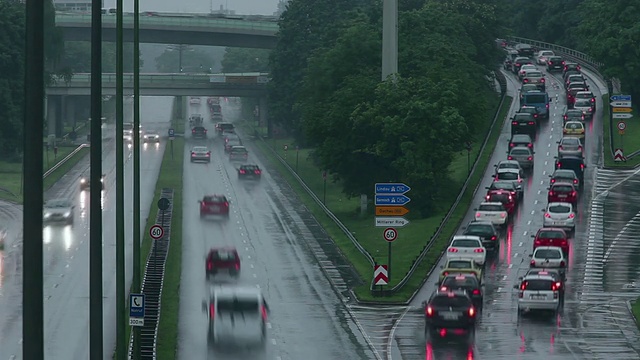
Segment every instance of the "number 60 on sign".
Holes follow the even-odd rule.
[[[162,226],[158,225],[154,225],[149,229],[149,233],[151,237],[155,240],[157,240],[163,237],[164,235],[164,230]]]

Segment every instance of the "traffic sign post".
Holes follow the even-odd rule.
[[[611,119],[618,119],[617,126],[618,132],[620,136],[620,148],[615,149],[614,154],[614,161],[618,162],[622,161],[626,161],[623,151],[624,147],[624,136],[626,128],[626,122],[620,119],[628,119],[633,118],[632,99],[631,95],[614,95],[610,97],[611,103]]]
[[[617,148],[614,152],[614,160],[615,162],[619,162],[626,161],[623,151],[621,148]]]
[[[610,97],[611,102],[612,101],[632,101],[632,99],[631,95],[614,95]]]
[[[130,294],[129,299],[129,307],[130,311],[129,324],[131,326],[135,326],[140,327],[144,326],[145,306],[145,294]]]
[[[620,139],[620,148],[623,149],[624,149],[624,135],[626,127],[626,123],[622,120],[617,123],[617,127],[619,131]],[[614,159],[615,161],[615,157],[614,155]]]
[[[378,286],[387,285],[389,282],[388,271],[388,265],[375,265],[374,268],[374,285],[380,285]]]
[[[171,204],[169,199],[163,197],[158,200],[157,205],[158,208],[161,212],[161,225],[155,225],[150,228],[150,235],[156,240],[158,240],[164,236],[165,211],[168,210]],[[154,270],[157,265],[157,251],[158,243],[152,244],[154,252],[153,256],[154,262]],[[157,238],[154,237],[154,232],[161,235]]]
[[[152,239],[157,240],[161,239],[164,235],[164,230],[162,226],[158,225],[154,225],[150,228],[149,233],[152,238]]]
[[[403,227],[409,224],[409,220],[402,217],[410,211],[404,206],[412,200],[405,195],[412,188],[403,183],[376,183],[374,188],[375,194],[376,215],[375,222],[375,227],[385,227],[383,234],[383,238],[388,244],[388,264],[384,267],[386,279],[379,282],[377,271],[382,271],[382,264],[380,267],[376,266],[375,281],[376,285],[387,285],[391,277],[392,251],[392,244],[398,237],[398,232],[395,227]]]

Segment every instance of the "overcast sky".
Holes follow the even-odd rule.
[[[174,12],[209,13],[211,9],[219,10],[221,5],[235,11],[236,14],[249,15],[253,14],[266,15],[271,15],[276,11],[278,0],[140,0],[140,7],[141,11]],[[133,12],[133,1],[124,0],[124,12]],[[104,4],[106,8],[115,8],[115,0],[105,0]]]

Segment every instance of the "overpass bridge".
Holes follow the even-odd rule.
[[[279,27],[277,21],[263,17],[235,16],[233,18],[214,16],[210,14],[167,14],[146,12],[140,14],[140,43],[180,44],[255,48],[272,49],[276,44],[276,37]],[[65,40],[72,41],[90,41],[91,15],[80,13],[65,13],[57,12],[55,17],[57,26],[62,29]],[[103,41],[116,42],[116,15],[103,15]],[[133,42],[133,14],[124,14],[123,19],[123,36],[125,42]]]
[[[262,98],[266,96],[269,73],[190,74],[179,73],[175,74],[159,73],[157,74],[140,74],[140,95],[145,96],[217,96]],[[51,96],[83,96],[90,95],[90,89],[91,81],[89,73],[74,74],[67,82],[60,77],[46,89],[46,95]],[[103,95],[115,96],[116,75],[112,73],[104,73],[102,79]],[[124,95],[133,95],[133,73],[124,74]]]

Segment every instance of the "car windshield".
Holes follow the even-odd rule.
[[[522,284],[525,290],[538,291],[547,291],[551,290],[553,285],[553,281],[551,280],[533,279],[531,280],[526,280],[522,282]]]
[[[590,99],[576,99],[574,106],[579,107],[589,107],[591,106],[591,102]]]
[[[553,239],[563,239],[566,237],[564,233],[560,231],[548,230],[543,230],[545,231],[540,231],[537,236],[538,238]]]
[[[474,225],[469,225],[465,232],[468,235],[482,235],[491,234],[495,233],[491,225],[486,224],[478,224]]]
[[[560,259],[561,257],[560,251],[556,250],[546,249],[537,249],[534,256],[537,258],[550,259]]]
[[[498,174],[498,179],[501,180],[518,180],[518,173],[514,172],[503,172]]]
[[[484,204],[479,206],[478,211],[493,212],[499,212],[504,211],[504,209],[502,205],[494,204]],[[498,196],[497,193],[496,196]]]
[[[569,122],[565,125],[565,129],[578,130],[580,130],[584,129],[584,125],[583,127],[582,123],[574,122]]]
[[[478,287],[478,283],[477,279],[473,276],[448,276],[443,280],[442,285],[452,289],[461,288],[474,288]]]
[[[57,199],[53,200],[47,201],[45,207],[50,208],[63,208],[70,207],[71,205],[70,201],[69,201],[65,199]]]
[[[467,297],[461,296],[452,296],[450,297],[445,295],[443,296],[437,296],[432,299],[430,305],[436,307],[449,307],[458,308],[470,306],[470,301]]]
[[[522,148],[515,148],[511,150],[511,155],[529,155],[531,154],[529,150],[528,152],[528,149]]]
[[[577,138],[563,138],[561,141],[561,145],[567,146],[568,145],[575,146],[579,146],[580,144],[580,140]]]
[[[463,260],[455,260],[453,261],[449,261],[447,266],[446,267],[446,268],[453,269],[467,269],[472,268],[472,263],[471,261]]]
[[[556,192],[569,192],[573,191],[573,188],[571,186],[567,185],[556,185],[552,187],[552,190]]]
[[[473,248],[480,247],[480,243],[479,240],[471,239],[456,239],[452,241],[452,247],[458,247]]]
[[[259,311],[260,305],[257,298],[242,298],[235,297],[231,298],[219,298],[217,302],[217,307],[218,313],[222,314],[227,313],[241,313],[245,314],[258,313]]]
[[[567,205],[563,205],[557,204],[558,205],[553,205],[549,206],[549,212],[556,213],[567,213],[571,212],[571,206]]]
[[[537,104],[546,103],[546,96],[542,94],[525,94],[524,98],[524,102],[526,103]]]

